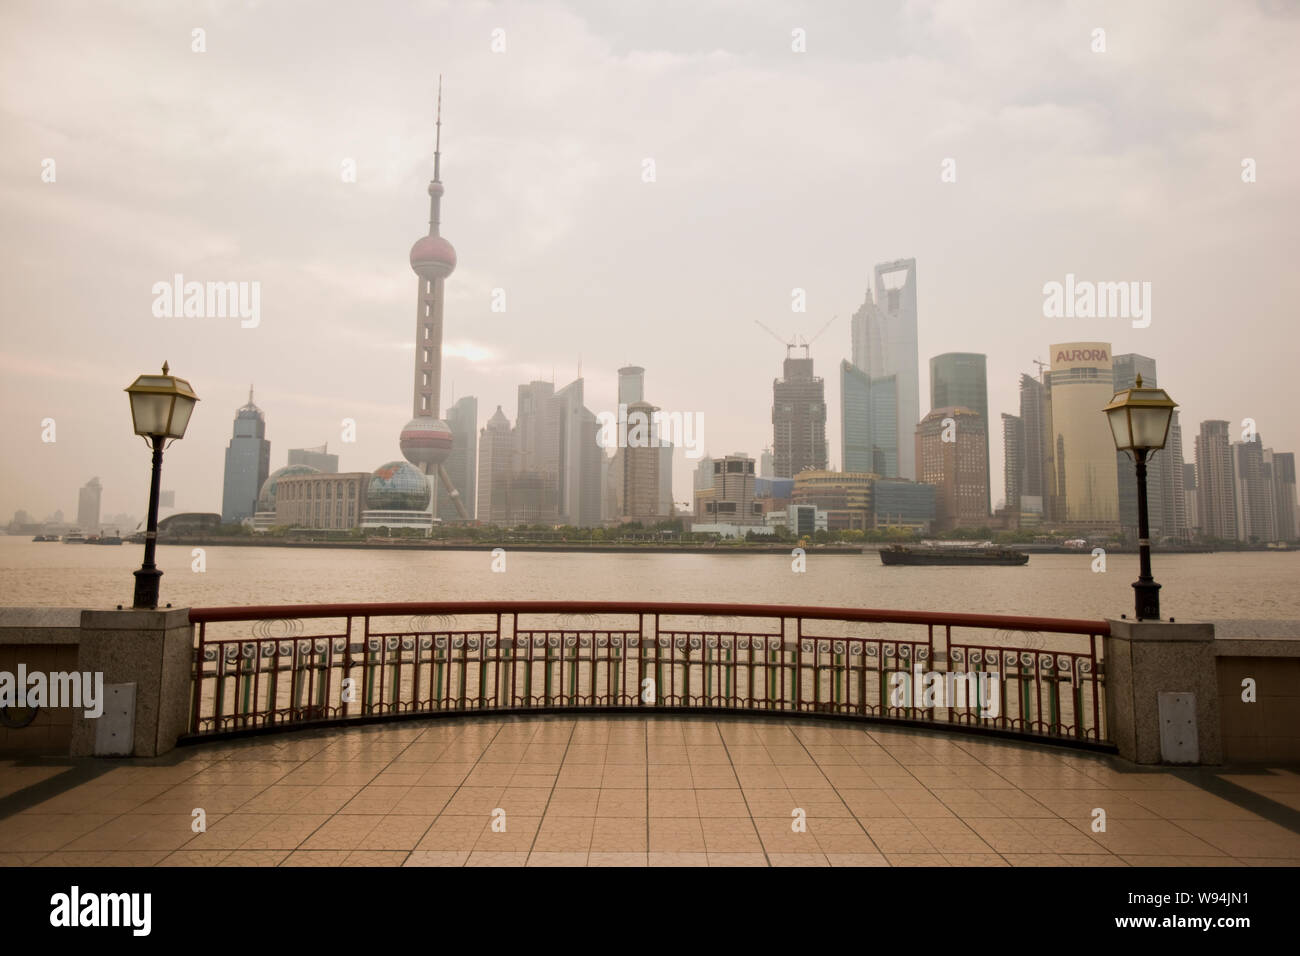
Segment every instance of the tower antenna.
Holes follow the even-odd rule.
[[[439,80],[437,98],[436,123],[435,154],[435,159],[434,182],[440,182],[440,138],[441,116],[441,95],[442,77],[440,73]]]

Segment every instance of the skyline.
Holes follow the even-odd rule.
[[[716,6],[688,19],[679,42],[715,52],[660,48],[673,37],[636,26],[647,49],[623,49],[615,14],[566,5],[437,13],[452,23],[418,68],[401,68],[421,51],[397,45],[391,75],[340,92],[318,82],[323,64],[383,41],[392,6],[327,43],[342,19],[302,24],[281,10],[229,10],[202,55],[190,53],[188,25],[164,36],[165,17],[96,52],[104,88],[87,88],[90,66],[68,59],[88,31],[123,38],[122,26],[94,7],[69,27],[33,5],[5,9],[4,101],[14,147],[4,162],[5,333],[0,514],[70,512],[78,489],[94,474],[104,483],[103,514],[143,511],[149,455],[134,455],[124,385],[166,358],[202,397],[187,438],[169,449],[165,468],[185,510],[220,510],[221,450],[250,380],[266,413],[274,470],[287,450],[329,443],[346,472],[396,458],[410,351],[407,247],[432,165],[436,73],[446,74],[448,207],[462,263],[448,288],[443,405],[475,395],[481,428],[498,404],[510,411],[521,381],[573,381],[580,361],[592,412],[615,409],[618,367],[635,363],[654,376],[656,405],[706,416],[707,455],[758,454],[771,443],[770,390],[784,354],[752,321],[807,336],[838,315],[811,353],[825,383],[831,466],[842,467],[838,362],[851,356],[849,322],[876,263],[917,259],[920,392],[928,398],[930,357],[960,350],[988,355],[989,423],[1018,410],[1017,383],[1052,342],[1099,341],[1155,359],[1189,434],[1203,421],[1253,418],[1268,447],[1300,448],[1300,428],[1286,410],[1293,395],[1283,305],[1300,291],[1286,252],[1295,246],[1297,181],[1286,165],[1297,68],[1283,58],[1296,39],[1297,19],[1203,7],[1181,20],[1115,7],[1094,15],[1020,8],[1031,43],[1002,47],[964,11],[937,4],[879,17],[865,52],[809,20],[808,52],[792,54],[780,15],[756,13],[724,26]],[[178,273],[200,281],[260,281],[262,321],[153,318],[151,286]],[[1043,286],[1064,279],[1152,282],[1153,323],[1138,330],[1122,319],[1046,319]],[[176,143],[146,110],[126,124],[99,98],[120,94],[135,108],[203,109]],[[257,60],[275,27],[302,47],[291,76]],[[145,48],[164,58],[175,88],[160,91],[126,65]],[[921,88],[894,81],[878,99],[861,80],[894,67]],[[1003,488],[1001,433],[990,437],[992,503]],[[290,94],[293,110],[251,99],[258,82]],[[673,497],[684,500],[696,463],[677,456]],[[1062,54],[1080,62],[1078,89],[1051,72]],[[1108,53],[1087,50],[1093,18],[1108,25]],[[506,53],[490,53],[490,17],[501,13]],[[881,111],[892,125],[887,156],[874,147]],[[1241,182],[1240,157],[1258,160],[1259,182]],[[341,183],[338,163],[357,157],[357,183]],[[341,419],[357,420],[357,443],[339,441]],[[956,156],[957,182],[942,183],[940,161]],[[58,442],[40,442],[43,418],[57,419]],[[57,182],[41,183],[41,159],[57,159]],[[807,313],[790,312],[791,289],[806,290]],[[1188,76],[1170,65],[1198,55],[1202,71]],[[642,158],[656,157],[657,182],[642,183]],[[495,288],[505,290],[507,312],[490,312]],[[1203,276],[1232,280],[1229,298]],[[1005,75],[979,75],[1001,55]],[[788,247],[772,258],[773,236],[788,236]],[[708,106],[731,114],[712,127]],[[597,64],[610,89],[589,81]]]

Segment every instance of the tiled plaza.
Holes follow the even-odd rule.
[[[1300,774],[1288,769],[1240,771],[1138,769],[1111,757],[1003,740],[853,723],[812,720],[537,716],[515,718],[463,717],[282,734],[184,747],[157,761],[0,761],[0,862],[5,865],[250,866],[1112,866],[1295,865],[1300,863]],[[1094,832],[1094,810],[1105,811],[1105,832]],[[195,832],[200,809],[207,830]]]

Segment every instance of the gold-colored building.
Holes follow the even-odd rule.
[[[1047,381],[1050,396],[1052,484],[1055,491],[1057,515],[1066,525],[1096,529],[1119,528],[1119,500],[1116,451],[1111,431],[1102,410],[1115,394],[1111,344],[1104,342],[1075,342],[1049,346],[1052,359]]]

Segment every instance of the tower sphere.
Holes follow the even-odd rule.
[[[417,240],[412,247],[410,254],[410,263],[413,270],[424,279],[446,278],[454,271],[456,264],[456,253],[451,244],[442,236],[428,235]]]
[[[444,421],[426,417],[418,417],[413,419],[402,429],[399,441],[401,450],[406,460],[417,466],[425,466],[426,473],[447,460],[451,453],[453,445],[453,435],[450,428]]]

